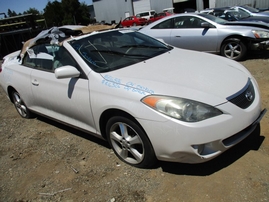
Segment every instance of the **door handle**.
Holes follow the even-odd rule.
[[[33,78],[32,83],[34,86],[38,86],[39,84],[37,80],[35,78],[34,80]]]

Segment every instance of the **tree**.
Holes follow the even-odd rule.
[[[41,15],[41,13],[35,8],[31,8],[31,6],[28,10],[23,12],[23,14],[30,14],[37,15]]]
[[[64,15],[63,24],[77,24],[77,20],[76,18],[79,14],[80,16],[79,10],[80,6],[80,2],[77,0],[63,0],[61,1],[62,5],[62,8],[64,12]]]
[[[64,13],[62,8],[62,4],[59,2],[55,0],[52,2],[48,2],[44,10],[44,14],[43,14],[46,20],[47,25],[48,27],[57,26],[61,26],[64,18]]]
[[[76,16],[75,15],[76,20],[76,24],[87,25],[89,24],[91,20],[90,19],[90,9],[85,3],[81,3]]]
[[[14,11],[10,11],[12,10],[8,9],[8,16],[10,17],[17,16],[17,13]]]

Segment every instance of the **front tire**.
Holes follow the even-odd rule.
[[[27,107],[23,101],[20,95],[17,91],[13,90],[15,91],[12,91],[12,97],[13,103],[18,113],[19,113],[21,117],[26,118],[27,118],[27,119],[32,117],[32,114]]]
[[[240,39],[236,38],[232,38],[224,41],[222,46],[221,47],[221,55],[225,57],[230,58],[230,59],[238,61],[243,59],[246,55],[247,51],[247,47],[246,46]]]
[[[108,141],[114,152],[118,157],[121,160],[126,163],[135,167],[144,168],[150,168],[157,162],[153,148],[148,138],[145,133],[138,124],[131,120],[127,118],[123,117],[111,117],[107,123],[106,130],[107,137]]]

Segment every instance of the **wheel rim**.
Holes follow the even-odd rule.
[[[236,58],[240,57],[240,56],[242,53],[242,47],[240,46],[241,45],[235,42],[231,43],[228,43],[225,47],[224,52],[225,56],[232,59],[236,59]]]
[[[143,142],[137,132],[127,124],[120,122],[118,122],[113,125],[110,130],[110,138],[112,146],[116,153],[125,161],[131,164],[137,164],[141,162],[144,158],[144,153],[145,151]]]
[[[13,95],[14,99],[14,104],[17,110],[21,116],[26,117],[27,115],[27,109],[22,100],[21,99],[19,94],[15,92]]]

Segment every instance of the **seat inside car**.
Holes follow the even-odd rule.
[[[64,47],[61,47],[57,50],[59,51],[55,51],[55,55],[53,65],[53,69],[55,69],[62,66],[68,65],[75,66],[76,64],[75,65],[74,61],[65,49]]]

